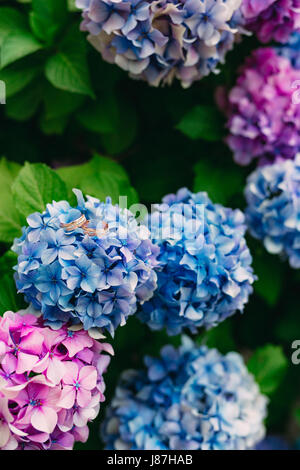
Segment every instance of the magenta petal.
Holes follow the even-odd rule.
[[[37,355],[41,354],[44,341],[44,336],[37,331],[33,331],[26,336],[22,338],[22,340],[20,344],[20,349]]]
[[[49,434],[53,432],[57,423],[57,414],[51,407],[43,406],[45,407],[40,407],[33,410],[31,419],[31,423],[34,428],[42,432],[45,432]]]
[[[60,361],[55,357],[49,361],[49,365],[47,369],[47,378],[54,384],[58,384],[62,379],[65,373],[66,369],[63,362]]]
[[[31,372],[34,367],[34,366],[39,360],[38,356],[31,355],[23,352],[18,353],[18,365],[16,371],[17,374],[22,374],[26,372]]]
[[[85,366],[80,370],[79,375],[79,381],[81,388],[83,388],[87,390],[91,390],[96,387],[97,381],[97,370],[92,366]]]
[[[76,396],[75,388],[73,386],[65,385],[62,391],[61,397],[58,404],[59,407],[67,409],[71,409],[73,406],[75,402]]]
[[[80,407],[84,408],[88,406],[91,400],[91,392],[82,388],[80,388],[77,393],[77,402]]]

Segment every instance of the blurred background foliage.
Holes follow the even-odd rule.
[[[133,81],[117,67],[105,63],[79,30],[80,15],[74,6],[74,0],[7,0],[0,2],[0,79],[7,84],[7,104],[0,107],[0,188],[0,313],[25,306],[22,297],[16,294],[13,275],[16,258],[10,250],[14,237],[20,234],[26,218],[31,212],[42,211],[49,201],[63,199],[73,200],[71,189],[77,187],[87,194],[103,199],[108,195],[117,203],[119,195],[127,195],[131,204],[139,201],[148,205],[158,202],[166,194],[185,186],[196,191],[207,191],[214,202],[243,209],[245,204],[243,190],[247,176],[253,169],[236,166],[223,140],[225,133],[224,121],[215,104],[214,93],[219,85],[233,85],[238,67],[253,48],[259,46],[253,38],[243,39],[229,55],[219,75],[212,75],[184,91],[176,82],[170,87],[155,89],[142,82]],[[284,434],[291,439],[298,437],[300,418],[300,368],[291,363],[291,346],[299,331],[299,289],[300,273],[290,269],[285,261],[267,254],[262,245],[249,237],[248,241],[253,255],[255,271],[259,279],[243,315],[238,314],[209,332],[200,332],[195,340],[225,352],[238,349],[248,361],[249,370],[255,375],[263,392],[270,397],[267,425],[269,433]],[[107,402],[111,398],[120,372],[126,368],[141,367],[143,354],[157,355],[161,346],[167,343],[179,344],[180,338],[168,338],[165,333],[152,332],[132,317],[125,327],[118,330],[113,342],[116,354],[107,375]],[[91,433],[88,443],[76,447],[80,449],[101,449],[98,429],[104,410],[104,405],[97,421],[91,425]]]

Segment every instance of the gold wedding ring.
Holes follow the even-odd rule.
[[[86,235],[93,237],[98,235],[98,231],[94,228],[90,228],[89,225],[90,221],[86,219],[86,217],[82,214],[79,218],[67,224],[61,223],[61,227],[65,229],[65,231],[70,232],[74,231],[78,228],[82,228],[82,229]],[[108,228],[108,224],[106,222],[102,222],[103,226],[103,229],[105,232]]]
[[[61,223],[61,227],[65,229],[68,232],[70,232],[79,228],[83,227],[87,222],[86,217],[82,214],[79,218],[67,224]]]

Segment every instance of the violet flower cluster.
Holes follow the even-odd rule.
[[[114,450],[239,450],[250,449],[263,439],[265,431],[263,422],[266,415],[267,398],[261,394],[253,376],[249,374],[241,356],[233,352],[223,356],[215,349],[209,349],[205,346],[196,347],[190,339],[184,338],[182,346],[178,350],[171,346],[164,347],[159,358],[145,358],[145,370],[127,370],[122,375],[114,397],[107,411],[107,415],[102,427],[102,436],[108,450]]]
[[[94,340],[83,330],[70,330],[64,327],[56,331],[44,326],[43,320],[27,312],[12,313],[8,311],[0,320],[0,450],[71,450],[75,441],[86,442],[89,432],[87,423],[95,418],[104,399],[105,386],[103,376],[111,357],[106,353],[113,354],[112,346]]]
[[[291,33],[300,30],[300,0],[243,0],[241,7],[241,11],[245,20],[245,27],[250,31],[254,32],[262,43],[266,43],[272,40],[283,43],[287,41]]]
[[[239,210],[232,210],[211,202],[206,193],[193,194],[184,187],[175,195],[166,196],[147,221],[151,229],[152,241],[160,248],[158,278],[158,287],[153,298],[143,304],[139,312],[139,318],[153,329],[158,330],[166,327],[169,335],[179,334],[184,328],[189,328],[194,334],[199,327],[211,328],[238,311],[242,311],[253,289],[252,285],[255,279],[251,265],[252,258],[244,237],[246,230],[244,214]]]
[[[279,56],[274,48],[262,48],[253,52],[240,70],[236,85],[228,94],[218,96],[219,105],[224,111],[228,118],[227,126],[230,133],[226,141],[233,152],[235,161],[242,165],[247,165],[255,159],[260,164],[270,163],[279,159],[293,159],[300,149],[300,106],[294,101],[295,85],[300,81],[300,70],[296,70],[287,58]]]
[[[180,0],[176,3],[171,0],[152,1],[140,0],[76,0],[77,7],[83,10],[83,21],[80,29],[89,32],[89,41],[101,53],[104,60],[116,64],[128,72],[132,78],[145,80],[152,85],[157,86],[161,83],[170,84],[175,77],[186,87],[190,86],[193,82],[207,75],[212,71],[217,72],[218,63],[223,63],[227,52],[231,49],[239,31],[242,18],[240,11],[241,0]]]
[[[300,155],[298,155],[294,161],[286,161],[260,168],[251,174],[248,180],[245,192],[247,203],[246,215],[250,232],[254,237],[263,241],[265,247],[269,253],[280,254],[288,258],[291,267],[298,269],[300,268]]]
[[[34,213],[27,218],[28,225],[20,239],[15,241],[13,249],[19,254],[16,270],[16,283],[19,291],[25,294],[26,298],[36,309],[41,311],[46,323],[57,329],[64,323],[82,323],[85,330],[99,328],[107,330],[113,335],[115,328],[126,323],[127,318],[136,311],[137,301],[145,301],[151,297],[156,287],[157,276],[153,268],[157,263],[158,248],[153,245],[146,227],[138,225],[135,218],[131,212],[111,203],[109,197],[105,203],[88,196],[86,202],[80,191],[74,190],[78,199],[78,207],[72,208],[67,201],[54,202],[47,205],[47,209],[42,213]],[[89,222],[87,228],[76,227],[76,222],[82,218]],[[74,224],[74,230],[68,231],[62,227],[67,224]]]

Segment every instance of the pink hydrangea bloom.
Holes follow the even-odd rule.
[[[250,56],[240,70],[236,85],[227,93],[225,89],[217,91],[217,100],[219,105],[228,117],[227,127],[230,133],[227,142],[234,154],[235,161],[242,165],[247,165],[257,159],[260,165],[283,159],[293,159],[300,149],[300,106],[292,99],[296,89],[293,84],[300,82],[300,71],[293,68],[289,60],[279,56],[273,48],[259,48]]]
[[[300,0],[243,0],[241,10],[246,22],[246,28],[256,33],[261,42],[267,43],[273,39],[280,42],[286,42],[291,33],[300,29]]]
[[[75,441],[85,442],[88,437],[87,423],[96,417],[99,411],[100,403],[104,401],[105,384],[102,378],[110,361],[110,354],[114,354],[111,345],[98,342],[90,337],[86,331],[72,331],[64,327],[56,331],[44,326],[42,319],[30,314],[7,312],[0,320],[0,450],[71,450]]]

